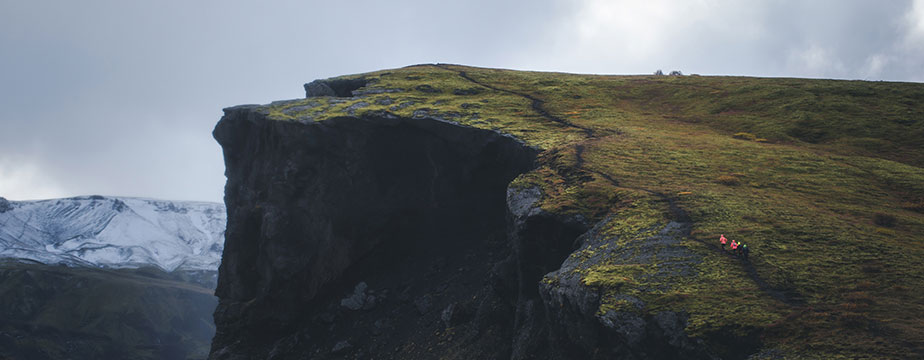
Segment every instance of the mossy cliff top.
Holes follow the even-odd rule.
[[[541,191],[540,207],[547,212],[586,219],[596,224],[594,241],[585,242],[567,261],[577,265],[569,274],[602,294],[598,315],[616,312],[651,313],[666,310],[688,313],[687,334],[759,333],[765,348],[777,349],[786,358],[921,358],[924,347],[924,278],[921,267],[924,251],[924,84],[771,78],[680,76],[610,76],[512,71],[448,65],[421,65],[330,79],[352,81],[324,96],[277,102],[259,108],[273,120],[315,122],[346,116],[391,115],[412,118],[434,118],[509,134],[540,150],[537,168],[515,179],[512,189],[536,188]],[[749,245],[749,263],[718,249],[720,233]],[[681,247],[683,260],[655,257],[638,264],[638,252],[651,252],[652,247]],[[648,245],[653,236],[675,228],[676,235],[668,245]],[[683,262],[682,272],[663,272]],[[543,280],[554,287],[560,274]],[[668,226],[674,221],[685,224],[681,227]]]

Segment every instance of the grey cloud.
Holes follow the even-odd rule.
[[[648,73],[659,68],[711,74],[830,77],[922,81],[922,48],[908,44],[910,2],[850,1],[806,2],[789,1],[621,2],[593,1],[334,1],[144,1],[0,1],[0,161],[0,193],[11,192],[2,182],[17,168],[34,171],[56,187],[44,186],[0,195],[15,199],[95,193],[220,201],[224,179],[221,151],[209,135],[223,107],[244,103],[260,103],[302,96],[301,84],[314,79],[428,62],[448,62],[490,67],[594,73]],[[616,25],[586,9],[603,4],[611,11],[627,13],[651,4],[657,12],[627,15]],[[652,44],[639,43],[653,33]],[[875,60],[882,64],[876,72],[871,65]],[[588,29],[602,31],[588,37]]]

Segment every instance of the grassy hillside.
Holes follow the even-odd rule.
[[[109,270],[21,263],[5,260],[0,263],[0,359],[59,359],[66,358],[89,359],[163,359],[206,358],[215,328],[211,316],[217,302],[211,291],[155,269]]]
[[[367,79],[364,97],[319,97],[273,103],[264,110],[279,120],[316,121],[338,116],[387,113],[408,117],[436,117],[474,127],[499,130],[542,150],[538,168],[514,180],[513,187],[537,187],[543,191],[542,209],[562,214],[579,215],[595,222],[606,220],[602,228],[611,241],[579,250],[571,256],[588,260],[581,272],[583,284],[604,290],[599,312],[681,310],[689,313],[688,334],[709,335],[719,332],[759,333],[765,348],[777,349],[783,356],[801,358],[924,358],[924,278],[920,267],[924,254],[924,84],[796,79],[770,79],[735,77],[606,76],[524,72],[445,65],[424,65],[346,77]],[[599,254],[634,251],[672,220],[692,221],[692,229],[680,244],[701,257],[692,276],[652,277],[663,264],[624,264]],[[749,263],[718,249],[719,233],[748,244],[752,250]],[[625,294],[644,300],[645,308],[633,311],[625,301]]]

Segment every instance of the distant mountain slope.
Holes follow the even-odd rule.
[[[212,295],[217,278],[217,269],[224,242],[225,211],[223,204],[200,202],[181,202],[119,197],[89,196],[35,201],[9,201],[0,197],[0,259],[0,289],[0,358],[166,359],[206,357],[215,328],[211,317],[218,300]]]
[[[135,269],[105,269],[34,264],[0,259],[0,359],[205,359],[215,329],[211,315],[217,303],[211,289],[191,284],[173,275],[151,267]]]
[[[139,198],[88,196],[70,198],[33,201],[10,201],[0,198],[0,257],[29,259],[48,264],[89,265],[101,267],[133,267],[152,265],[168,271],[178,270],[217,270],[223,248],[226,216],[224,206],[218,203],[165,201]]]

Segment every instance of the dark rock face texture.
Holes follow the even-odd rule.
[[[348,97],[353,96],[353,91],[354,91],[366,85],[368,83],[363,79],[344,79],[342,80],[316,80],[304,85],[307,97],[325,96],[342,97]]]
[[[6,198],[0,197],[0,213],[6,212],[12,209],[12,207],[10,203]]]
[[[578,247],[604,241],[591,224],[580,216],[569,219],[539,209],[541,194],[537,188],[508,188],[511,180],[533,168],[537,151],[499,132],[470,128],[436,118],[401,118],[390,115],[334,118],[318,122],[311,120],[271,120],[259,105],[228,108],[213,134],[223,147],[228,177],[225,200],[229,214],[225,248],[216,295],[221,299],[215,313],[216,331],[210,358],[538,358],[709,357],[698,343],[684,334],[685,314],[665,312],[647,318],[631,313],[598,314],[601,296],[579,282],[578,264],[568,258]],[[649,243],[681,260],[670,272],[689,272],[685,262],[696,262],[680,248],[672,249],[673,235],[687,225],[674,222]],[[309,94],[331,94],[329,82],[305,85]],[[627,254],[625,263],[655,262]],[[561,280],[553,287],[542,281],[548,274]]]
[[[566,220],[540,210],[536,204],[541,195],[536,188],[527,188],[518,190],[510,189],[507,195],[509,242],[514,251],[516,267],[517,292],[514,325],[514,335],[511,358],[551,358],[580,357],[569,350],[562,349],[559,342],[554,341],[549,333],[550,325],[547,309],[540,296],[540,282],[545,274],[559,269],[563,261],[574,249],[574,240],[587,230],[588,226],[578,219]]]
[[[513,298],[495,296],[493,287],[485,287],[485,278],[501,283],[512,280],[511,271],[493,269],[510,255],[505,243],[506,186],[517,175],[531,169],[535,151],[500,133],[464,127],[432,119],[367,118],[343,118],[314,123],[269,121],[252,107],[229,108],[213,134],[224,148],[227,170],[226,203],[230,210],[226,246],[216,293],[221,301],[215,315],[218,329],[211,357],[420,357],[439,354],[409,346],[405,341],[419,339],[423,345],[435,341],[418,322],[432,319],[433,332],[444,331],[445,326],[470,320],[484,324],[479,330],[489,329],[499,322],[490,313],[501,310]],[[508,351],[485,349],[483,357],[507,357]],[[389,349],[368,349],[375,344]],[[487,343],[504,337],[488,337]]]
[[[568,258],[561,264],[561,268],[551,273],[550,278],[556,280],[555,284],[540,283],[540,294],[550,314],[550,335],[560,346],[574,354],[590,355],[596,358],[635,358],[640,359],[711,358],[699,341],[687,336],[684,331],[687,316],[682,313],[663,311],[651,316],[644,316],[641,311],[645,306],[643,301],[631,295],[618,296],[632,306],[630,310],[599,312],[601,295],[595,288],[581,285],[580,274],[575,272],[581,266],[579,258]],[[660,261],[663,265],[654,277],[687,276],[693,271],[692,264],[699,262],[695,254],[684,248],[675,246],[688,223],[673,222],[645,241],[640,253],[629,248],[616,250],[612,262],[619,264],[653,264]],[[607,242],[598,225],[577,239],[581,248],[593,246]],[[606,219],[599,224],[606,224]]]

